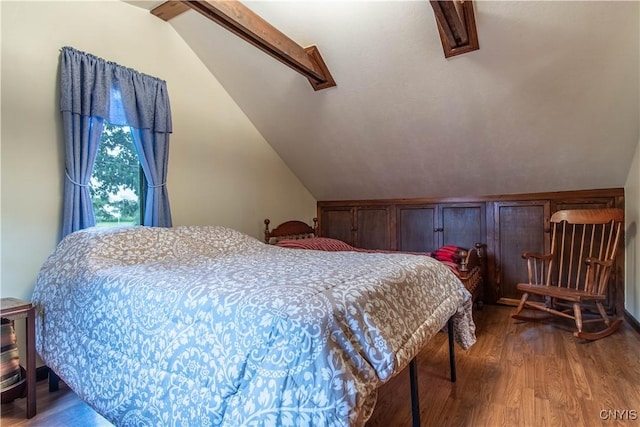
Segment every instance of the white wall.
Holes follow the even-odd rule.
[[[625,308],[628,313],[640,322],[640,252],[638,251],[640,244],[640,240],[638,228],[640,225],[640,135],[639,139],[625,185]],[[640,115],[637,120],[640,124]],[[636,77],[640,80],[640,74]],[[640,18],[640,11],[637,17]]]
[[[63,149],[58,101],[59,56],[60,48],[67,45],[167,81],[172,110],[174,132],[171,138],[168,182],[174,225],[199,224],[216,224],[232,227],[256,237],[262,237],[263,220],[267,215],[275,223],[294,218],[310,221],[315,214],[315,200],[277,155],[215,79],[169,24],[153,16],[146,10],[115,0],[95,2],[43,1],[0,1],[1,19],[1,210],[1,295],[30,298],[39,268],[60,239],[63,162]]]
[[[640,142],[639,140],[625,186],[625,295],[625,308],[636,320],[640,321],[640,239],[638,227],[640,226]]]

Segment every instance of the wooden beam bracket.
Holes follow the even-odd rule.
[[[335,82],[318,49],[315,45],[313,45],[306,48],[305,49],[310,58],[314,61],[321,73],[323,77],[324,81],[320,81],[309,78],[308,79],[315,91],[321,90],[327,88],[336,86],[336,82]]]
[[[472,0],[442,0],[438,1],[429,1],[434,11],[445,56],[447,58],[480,49],[479,44]]]

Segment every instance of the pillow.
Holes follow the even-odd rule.
[[[431,253],[432,257],[440,261],[446,261],[456,263],[460,262],[460,257],[459,252],[462,248],[452,245],[448,245],[442,247],[435,251]]]
[[[276,245],[282,247],[289,248],[315,250],[330,251],[356,251],[357,249],[342,241],[336,239],[319,237],[313,237],[315,238],[301,239],[284,239],[277,242]]]

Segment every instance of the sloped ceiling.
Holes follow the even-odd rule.
[[[480,196],[516,193],[623,187],[639,137],[639,104],[640,8],[638,2],[552,1],[474,2],[480,50],[445,60],[431,5],[426,1],[260,1],[243,3],[302,46],[317,45],[338,86],[315,92],[306,79],[191,9],[168,22],[192,48],[280,156],[318,200]],[[129,2],[149,9],[162,2]]]

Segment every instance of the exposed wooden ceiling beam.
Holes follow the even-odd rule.
[[[441,1],[430,1],[436,19],[445,57],[449,57],[472,51],[479,49],[479,45],[473,7],[473,2],[470,0],[443,0]]]
[[[167,21],[183,13],[190,9],[186,3],[182,1],[171,0],[163,3],[151,10],[151,13],[157,17]]]
[[[222,0],[188,1],[173,0],[164,3],[153,9],[151,13],[166,21],[191,8],[227,29],[286,65],[308,78],[315,91],[335,86],[337,86],[321,56],[316,46],[302,47],[255,13],[238,1]]]

